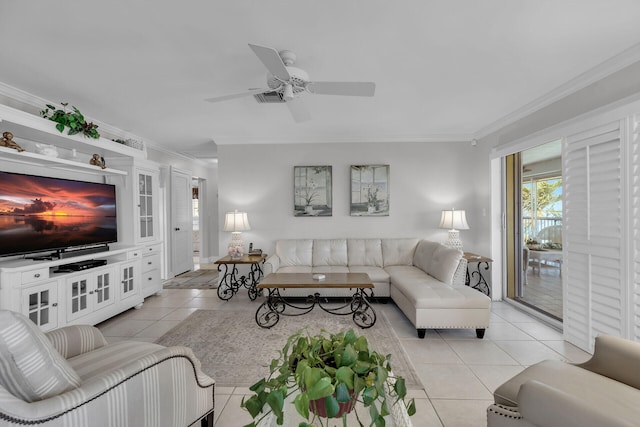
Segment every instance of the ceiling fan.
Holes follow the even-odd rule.
[[[296,123],[310,120],[310,115],[305,105],[299,97],[305,91],[314,94],[351,96],[373,96],[375,92],[375,82],[340,82],[310,81],[307,73],[303,70],[292,66],[295,62],[296,56],[292,51],[284,50],[279,52],[273,48],[251,44],[249,46],[267,69],[267,88],[249,89],[248,91],[206,99],[209,102],[218,102],[246,96],[265,94],[277,94],[280,103],[285,101]]]

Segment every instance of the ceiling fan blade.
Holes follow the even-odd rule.
[[[311,119],[310,113],[302,99],[298,98],[295,98],[285,103],[289,109],[292,116],[297,123],[303,122]]]
[[[306,87],[313,94],[337,95],[350,96],[374,96],[375,90],[375,82],[309,82]]]
[[[232,94],[216,97],[205,99],[205,101],[215,103],[213,102],[218,102],[252,95],[269,92],[274,89],[267,88],[267,89],[260,88],[258,89],[251,89],[247,91],[239,93]]]
[[[277,50],[272,48],[258,45],[249,44],[249,46],[272,75],[283,81],[289,81],[291,77]]]

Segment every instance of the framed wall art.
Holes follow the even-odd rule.
[[[351,165],[351,189],[350,216],[389,216],[389,165]]]
[[[298,217],[303,216],[332,216],[332,166],[294,166],[294,216]]]

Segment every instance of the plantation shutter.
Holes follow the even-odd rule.
[[[600,334],[610,334],[623,337],[628,335],[628,288],[626,281],[622,232],[625,227],[623,164],[621,140],[621,121],[612,123],[566,137],[563,143],[563,198],[564,212],[563,217],[565,226],[563,242],[564,260],[564,334],[566,340],[586,350],[590,350],[595,337]]]
[[[635,114],[630,121],[630,142],[629,157],[630,191],[630,202],[629,211],[631,216],[630,220],[631,252],[630,256],[631,262],[632,294],[632,336],[630,337],[636,341],[640,341],[640,115]]]

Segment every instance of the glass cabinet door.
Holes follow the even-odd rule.
[[[57,328],[57,282],[53,282],[29,288],[22,291],[23,299],[23,307],[22,312],[30,318],[35,324],[39,326],[45,331]]]
[[[139,211],[139,238],[147,238],[154,237],[153,220],[154,211],[153,210],[153,176],[148,174],[140,173],[138,175],[139,189],[139,205],[138,203]]]

